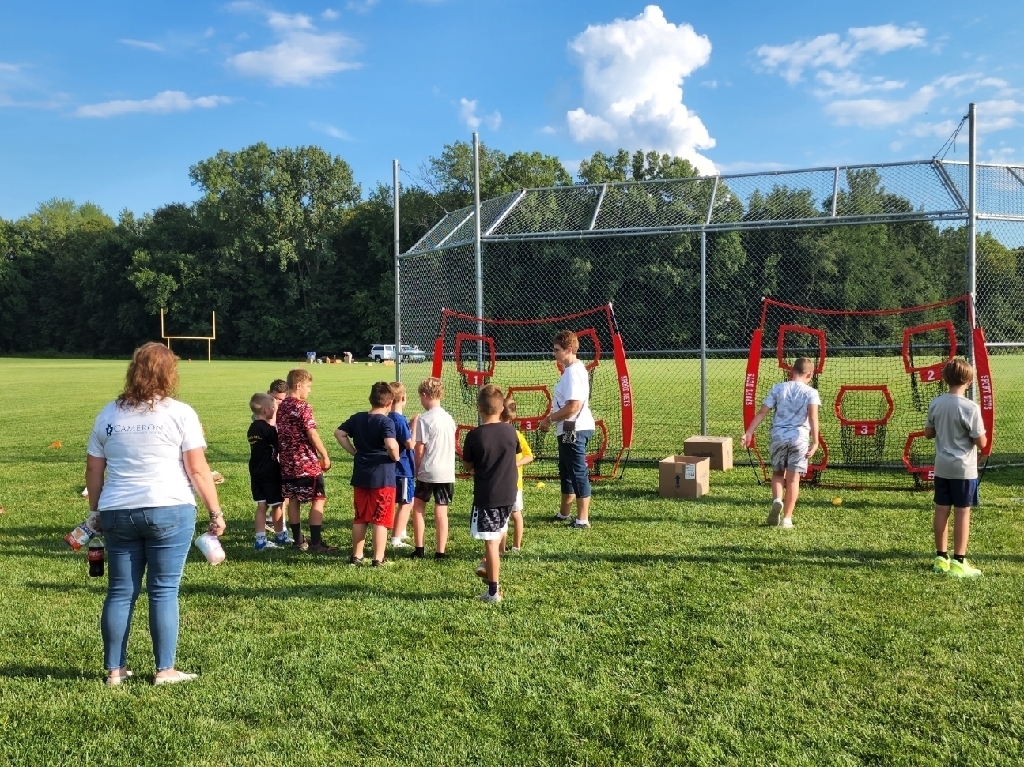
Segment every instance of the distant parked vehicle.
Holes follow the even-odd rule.
[[[401,348],[401,355],[402,361],[412,363],[420,363],[426,361],[426,354],[418,346],[402,345]]]
[[[386,360],[395,360],[395,345],[391,344],[376,344],[372,346],[369,356],[372,360],[378,363],[382,363]]]

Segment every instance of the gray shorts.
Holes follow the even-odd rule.
[[[808,465],[807,456],[806,456],[809,446],[808,440],[798,440],[794,442],[771,442],[770,447],[770,461],[774,472],[794,471],[800,474],[806,473]]]

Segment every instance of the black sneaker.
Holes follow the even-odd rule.
[[[353,566],[359,566],[363,563],[364,559],[363,557],[357,557],[353,555],[349,557],[349,564]]]
[[[381,560],[375,560],[377,559],[372,560],[372,567],[386,567],[391,565],[391,560],[385,558]]]
[[[573,518],[569,515],[564,516],[559,513],[557,513],[551,517],[549,521],[555,523],[569,523]]]
[[[443,560],[448,558],[448,554],[445,552],[435,552],[434,557],[435,560]]]
[[[292,545],[292,549],[296,551],[302,552],[306,552],[309,547],[308,543],[305,538],[295,541],[293,541]]]

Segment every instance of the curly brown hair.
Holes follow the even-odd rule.
[[[150,342],[136,349],[127,370],[124,389],[117,399],[118,404],[125,408],[133,408],[147,403],[152,409],[156,400],[176,394],[179,382],[177,363],[179,358],[168,348],[160,343]]]

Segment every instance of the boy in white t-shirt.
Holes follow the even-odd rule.
[[[986,447],[987,437],[979,406],[965,396],[966,389],[972,382],[974,375],[972,367],[966,360],[958,358],[949,361],[943,368],[942,377],[948,388],[948,392],[933,399],[929,404],[924,431],[925,438],[936,440],[936,455],[934,467],[934,510],[933,525],[936,553],[933,563],[933,571],[959,578],[971,578],[981,576],[983,572],[966,561],[966,553],[969,537],[971,508],[978,504],[977,449]],[[948,555],[948,523],[951,510],[954,514],[954,554],[951,560]]]
[[[448,534],[448,508],[453,499],[455,477],[456,441],[456,425],[450,414],[440,406],[445,391],[439,378],[427,378],[420,383],[418,390],[421,404],[425,411],[417,417],[414,429],[416,478],[413,504],[414,558],[424,558],[425,516],[426,503],[433,497],[436,536],[435,559],[445,559]]]
[[[802,357],[795,360],[789,381],[774,385],[742,438],[743,447],[752,445],[755,430],[770,411],[774,410],[770,435],[770,457],[773,473],[771,482],[773,498],[766,525],[793,529],[792,515],[798,498],[801,475],[807,471],[808,459],[817,451],[819,444],[818,409],[821,401],[817,390],[809,385],[813,375],[814,365],[810,359]]]

